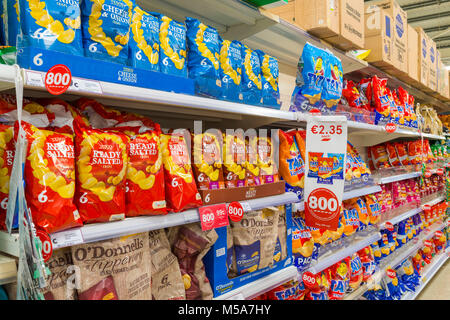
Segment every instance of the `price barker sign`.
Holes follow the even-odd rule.
[[[305,196],[305,222],[307,226],[317,228],[332,230],[337,230],[339,224],[340,212],[344,188],[344,179],[346,159],[347,141],[347,119],[343,116],[309,116],[307,120],[306,151]]]

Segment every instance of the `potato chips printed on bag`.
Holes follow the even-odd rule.
[[[366,195],[364,196],[366,204],[366,205],[370,219],[370,224],[375,225],[380,221],[381,217],[381,208],[375,195],[371,194],[370,195]]]
[[[408,151],[406,147],[405,143],[399,142],[395,142],[394,145],[398,158],[398,159],[403,166],[406,166],[411,164],[411,162],[409,159]]]
[[[80,300],[150,300],[152,296],[151,283],[151,277],[152,267],[149,246],[149,236],[147,232],[119,237],[102,241],[72,246],[71,251],[74,265],[79,268],[79,273],[80,285],[77,289]]]
[[[79,213],[74,203],[75,183],[75,160],[73,135],[60,133],[47,130],[39,129],[23,121],[22,122],[22,127],[26,135],[28,145],[25,166],[25,194],[28,206],[31,212],[35,225],[49,233],[51,233],[75,227],[82,226],[82,221]],[[19,129],[17,121],[15,130]]]
[[[242,47],[244,46],[240,42],[235,40],[231,41],[227,40],[222,40],[220,52],[220,77],[222,85],[222,99],[225,100],[237,102],[242,102],[243,98],[241,86],[242,78],[243,61],[244,59]]]
[[[246,186],[246,173],[245,164],[246,160],[245,141],[243,133],[235,132],[234,136],[231,134],[229,135],[223,134],[223,172],[225,187],[228,188],[242,187]]]
[[[330,267],[331,275],[331,280],[330,287],[328,293],[329,300],[342,300],[347,292],[349,285],[350,271],[350,267],[348,262],[349,261],[345,259],[335,264]]]
[[[278,170],[276,162],[274,158],[274,153],[275,151],[273,146],[271,137],[267,137],[259,136],[257,139],[257,156],[258,166],[260,170],[260,180],[261,184],[273,183],[279,181]]]
[[[300,271],[305,270],[309,267],[313,258],[314,246],[314,240],[310,232],[307,228],[303,219],[299,217],[293,217],[292,245],[292,252],[294,259],[294,264]]]
[[[360,285],[363,279],[363,269],[362,265],[361,260],[357,252],[356,252],[349,257],[344,260],[347,260],[350,267],[350,273],[349,286],[348,291],[351,292],[359,288]]]
[[[77,205],[83,221],[87,223],[112,221],[124,219],[126,211],[125,201],[126,181],[128,158],[128,152],[127,147],[128,141],[128,137],[124,134],[95,129],[90,129],[85,127],[77,121],[74,123],[76,136],[77,182]]]
[[[258,54],[245,45],[242,45],[243,68],[242,73],[242,82],[241,87],[243,98],[243,103],[253,105],[258,105],[262,104],[262,90],[261,67],[261,62]]]
[[[382,144],[378,144],[380,145],[373,146],[370,148],[374,164],[377,169],[390,167],[389,158],[389,154],[388,156],[385,146]]]
[[[187,17],[185,22],[187,30],[188,61],[187,64],[189,78],[193,79],[195,84],[195,90],[197,94],[215,98],[221,97],[220,62],[220,54],[221,40],[219,34],[215,28],[206,25],[194,18]]]
[[[234,247],[237,267],[236,274],[240,275],[253,272],[264,268],[273,265],[275,248],[278,232],[278,222],[280,211],[279,209],[275,210],[267,208],[262,210],[247,212],[243,218],[238,222],[230,221],[232,230]]]
[[[250,136],[245,138],[246,159],[245,164],[247,186],[257,186],[261,184],[260,172],[260,168],[258,165],[258,157],[257,150],[258,138],[255,136]]]
[[[183,77],[187,77],[187,66],[186,62],[187,56],[186,31],[186,27],[185,25],[166,16],[158,13],[153,13],[159,18],[160,22],[159,38],[160,44],[160,71],[164,73]]]
[[[191,165],[190,154],[184,136],[180,133],[172,133],[170,134],[162,134],[160,138],[163,161],[165,184],[165,190],[167,205],[169,211],[177,212],[201,206],[203,202],[197,188],[194,178]]]
[[[28,46],[35,47],[47,50],[57,51],[74,55],[83,56],[83,51],[80,10],[80,0],[69,1],[65,0],[20,0],[20,20],[21,29],[24,42],[20,46]]]
[[[112,131],[122,132],[128,136],[127,148],[128,152],[128,162],[126,180],[126,217],[145,215],[158,215],[167,213],[165,197],[164,180],[164,173],[162,165],[162,153],[160,141],[160,131],[146,130],[142,131],[135,127],[118,127]]]
[[[255,51],[258,55],[260,60],[262,76],[261,75],[262,85],[262,105],[269,106],[275,108],[279,108],[280,104],[280,94],[278,82],[279,82],[279,71],[278,60],[274,57],[267,54],[260,50]]]
[[[305,144],[303,139],[296,139],[296,131],[285,132],[279,129],[279,172],[282,179],[286,181],[286,191],[296,193],[300,201],[303,199],[305,173]]]
[[[7,205],[9,196],[9,187],[12,168],[13,166],[15,151],[14,128],[11,126],[0,124],[0,230],[6,230],[6,226],[5,222],[7,209]]]
[[[113,62],[125,65],[127,63],[129,51],[128,47],[130,34],[130,29],[134,0],[83,0],[80,5],[81,9],[81,16],[83,44],[85,55],[87,57]]]
[[[198,189],[203,190],[222,189],[225,187],[224,182],[222,164],[222,154],[223,146],[222,133],[218,131],[213,133],[209,132],[206,132],[202,134],[193,134],[193,151],[194,171],[198,188]]]
[[[159,39],[160,22],[159,18],[145,11],[137,5],[135,5],[132,12],[130,31],[129,56],[131,66],[146,70],[159,71],[160,50]]]

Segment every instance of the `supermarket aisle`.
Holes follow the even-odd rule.
[[[417,298],[417,300],[450,300],[450,258],[441,268],[438,272],[428,284]]]

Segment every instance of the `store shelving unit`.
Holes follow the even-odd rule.
[[[262,294],[278,286],[291,280],[298,280],[298,275],[297,268],[294,266],[290,266],[278,271],[270,274],[266,276],[256,280],[248,284],[226,293],[215,298],[215,300],[249,300]]]
[[[402,173],[400,174],[382,177],[375,179],[378,184],[385,184],[393,182],[405,180],[414,178],[422,176],[422,171],[416,171],[412,172]]]

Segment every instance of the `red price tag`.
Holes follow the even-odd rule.
[[[436,231],[435,233],[435,237],[438,238],[442,237],[443,236],[443,232],[441,231]]]
[[[42,255],[45,263],[46,262],[50,259],[50,258],[52,255],[53,249],[51,240],[49,235],[45,232],[41,230],[37,230],[36,233],[37,237],[38,236],[42,243]]]
[[[203,231],[209,230],[226,226],[229,224],[226,204],[217,204],[219,205],[206,206],[200,207],[199,210],[201,226]]]
[[[244,211],[241,204],[238,202],[233,202],[229,204],[227,209],[228,213],[228,217],[231,218],[229,219],[235,222],[239,222],[243,217]]]
[[[426,240],[422,243],[427,247],[431,247],[432,245],[431,241],[430,240]]]
[[[385,228],[390,231],[392,231],[390,232],[394,231],[394,225],[390,222],[386,222],[385,224]]]
[[[49,69],[45,76],[45,85],[48,92],[54,95],[59,95],[65,93],[70,86],[72,80],[72,76],[70,71],[68,67],[64,65],[60,64],[56,65]]]
[[[308,271],[302,274],[302,280],[305,286],[311,289],[315,287],[316,285],[316,275]]]
[[[336,231],[339,224],[340,204],[336,195],[331,191],[327,189],[323,188],[319,188],[312,191],[309,196],[307,200],[305,206],[306,216],[306,223],[308,226],[331,230]]]
[[[425,176],[426,178],[430,178],[432,174],[430,170],[427,169],[425,172]]]
[[[394,123],[387,123],[385,127],[386,132],[391,133],[395,132],[397,128],[396,124]]]
[[[443,175],[444,173],[444,169],[440,168],[436,170],[436,173],[439,175]]]
[[[395,271],[391,269],[387,269],[386,272],[387,276],[392,279],[396,278],[396,273]]]

